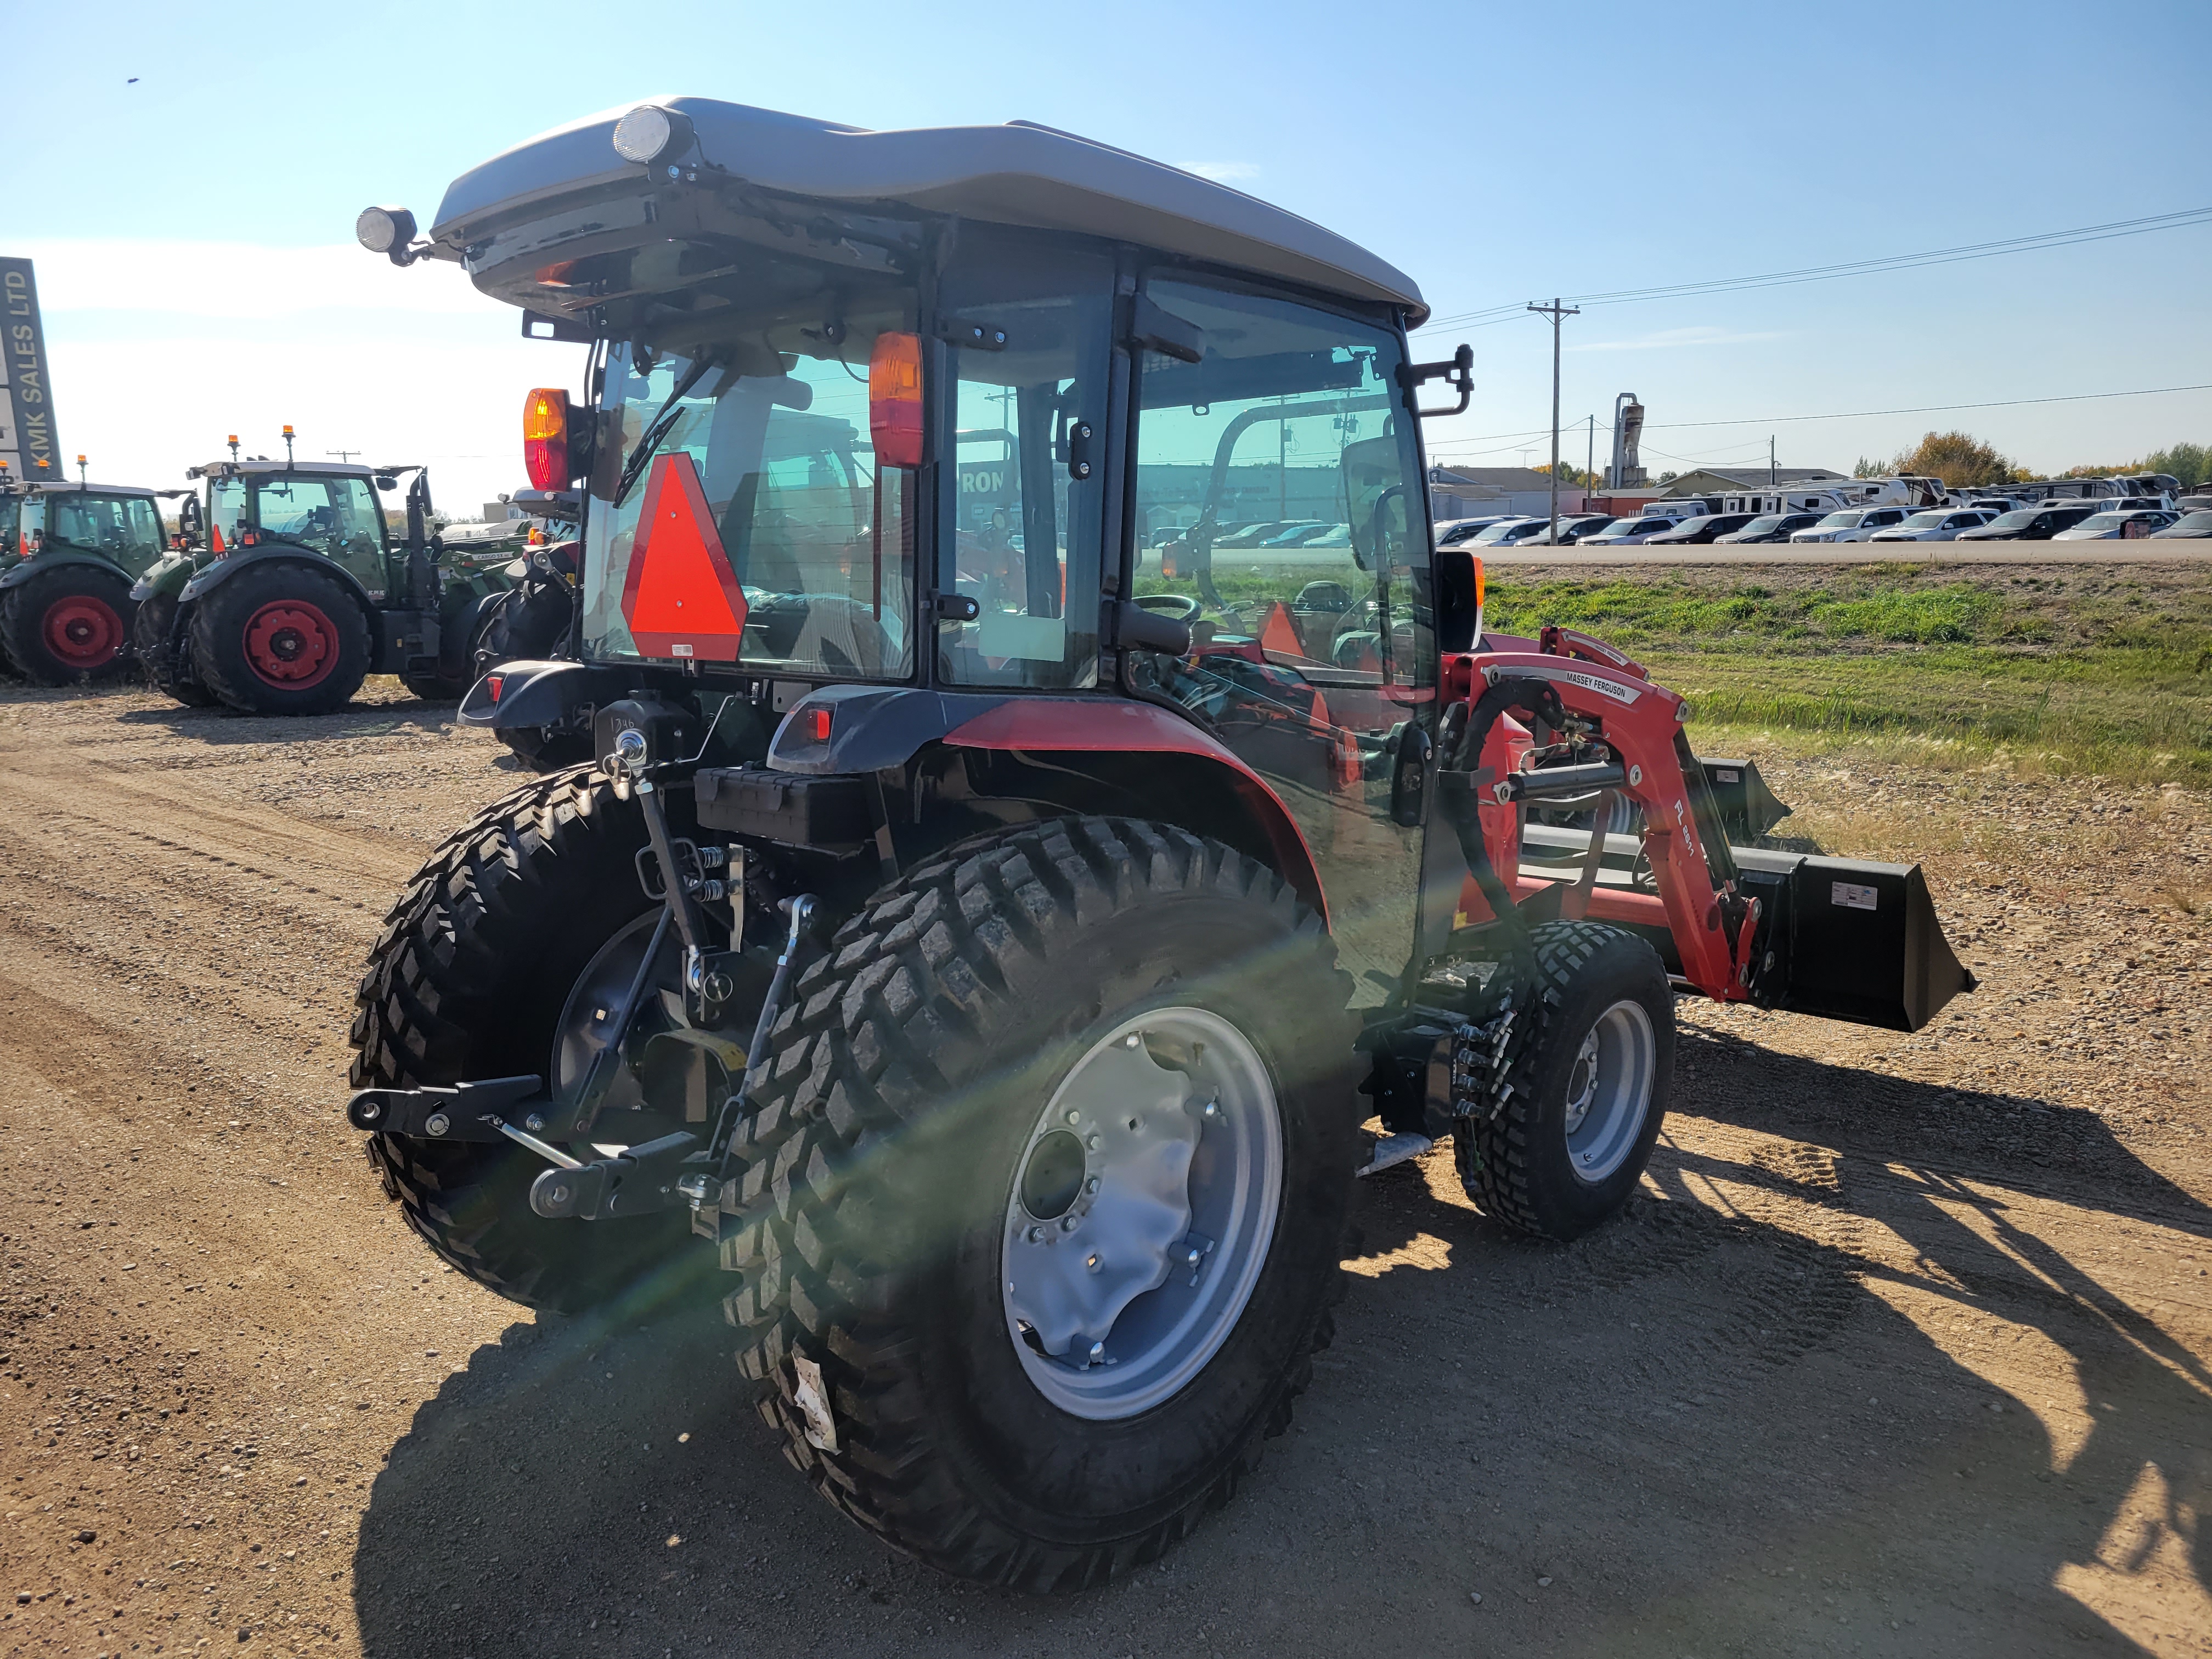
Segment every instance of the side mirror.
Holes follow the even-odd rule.
[[[1340,477],[1354,560],[1363,570],[1373,571],[1386,562],[1392,547],[1405,547],[1409,528],[1409,515],[1401,450],[1395,436],[1385,435],[1346,445],[1340,455]]]

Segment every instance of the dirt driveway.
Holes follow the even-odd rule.
[[[1290,1433],[1239,1500],[1162,1565],[1099,1594],[1046,1602],[955,1588],[896,1560],[807,1494],[738,1398],[726,1332],[533,1320],[437,1267],[386,1204],[338,1111],[352,986],[386,901],[437,838],[515,780],[446,709],[399,700],[283,724],[180,710],[136,692],[83,695],[0,691],[0,1652],[46,1655],[331,1651],[379,1656],[951,1654],[1988,1654],[2212,1651],[2212,1161],[2206,1139],[2212,822],[2201,799],[1775,761],[1775,783],[1814,833],[1926,859],[1939,903],[1985,987],[1914,1038],[1688,1005],[1677,1105],[1644,1193],[1623,1221],[1567,1249],[1513,1243],[1468,1207],[1441,1157],[1370,1182],[1340,1333]]]

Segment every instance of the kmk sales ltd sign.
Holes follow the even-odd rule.
[[[21,482],[62,481],[65,477],[55,434],[47,358],[32,264],[29,259],[0,257],[0,460],[6,461],[10,476]]]

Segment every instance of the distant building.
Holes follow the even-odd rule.
[[[1701,468],[1668,480],[1660,493],[1675,497],[1726,495],[1778,486],[1814,485],[1848,478],[1848,475],[1820,468],[1785,467],[1771,469],[1757,466],[1725,470]]]
[[[1550,475],[1526,467],[1454,467],[1431,466],[1428,477],[1432,515],[1437,521],[1501,514],[1539,515],[1550,511]],[[1559,497],[1560,512],[1582,511],[1585,495],[1582,487],[1562,484]]]

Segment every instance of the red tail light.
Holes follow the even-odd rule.
[[[524,422],[524,457],[527,475],[533,488],[547,490],[563,489],[569,482],[568,397],[564,388],[537,388],[526,394]]]
[[[888,331],[878,335],[870,356],[869,378],[871,438],[879,463],[893,467],[915,468],[922,462],[922,380],[921,342],[917,333]]]
[[[830,708],[817,707],[808,711],[810,734],[813,742],[825,744],[830,740],[833,724],[833,712]]]

